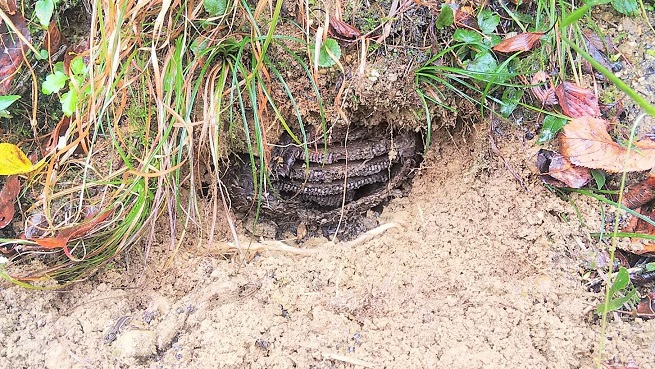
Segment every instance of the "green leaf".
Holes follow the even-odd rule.
[[[3,95],[5,96],[0,96],[0,110],[5,110],[21,97],[20,95]]]
[[[523,94],[523,90],[512,87],[504,89],[501,101],[500,111],[503,116],[507,117],[514,111],[521,99]]]
[[[612,5],[616,11],[622,14],[630,16],[635,16],[639,15],[639,6],[637,0],[611,0]]]
[[[213,16],[221,16],[225,14],[227,10],[227,0],[204,0],[203,4],[206,12]]]
[[[320,67],[330,67],[336,64],[336,61],[338,61],[341,55],[341,50],[339,45],[336,40],[328,38],[321,46],[319,53],[318,63]]]
[[[624,303],[625,303],[631,300],[631,296],[627,296],[625,297],[614,299],[610,299],[610,300],[606,308],[605,303],[602,303],[598,305],[596,311],[598,315],[602,314],[620,309]]]
[[[644,269],[645,269],[646,272],[650,272],[655,271],[655,262],[651,262],[646,264]]]
[[[466,43],[482,43],[482,35],[475,31],[459,28],[453,33],[453,40]]]
[[[42,84],[42,93],[48,95],[59,92],[65,85],[69,78],[66,74],[58,70],[57,69],[54,73],[47,75],[45,80]]]
[[[544,143],[549,141],[554,138],[561,129],[567,124],[568,120],[563,118],[547,115],[544,119],[540,136],[539,135],[538,143]]]
[[[610,289],[610,296],[614,296],[618,292],[625,289],[628,285],[630,281],[630,277],[625,267],[620,267],[620,268]]]
[[[593,177],[596,183],[599,190],[605,185],[606,181],[606,174],[604,171],[596,169],[592,169],[594,170],[591,170],[592,177]]]
[[[43,27],[47,27],[51,20],[54,12],[55,2],[54,0],[38,0],[35,4],[34,12],[40,23]]]
[[[72,116],[75,111],[76,106],[78,103],[78,95],[76,89],[72,89],[61,96],[60,102],[62,106],[62,110],[66,116]]]
[[[492,73],[496,71],[498,66],[495,58],[489,51],[479,53],[468,65],[466,69],[471,71],[485,73]]]
[[[453,8],[447,4],[443,4],[439,15],[436,21],[436,29],[442,29],[448,27],[452,25],[454,21],[454,15]]]
[[[489,34],[494,33],[496,28],[500,22],[500,16],[488,9],[483,9],[478,15],[477,19],[480,30],[482,32],[485,34]]]
[[[86,66],[82,57],[78,56],[74,58],[73,59],[70,64],[70,69],[72,73],[76,75],[83,76],[87,74],[87,71]]]

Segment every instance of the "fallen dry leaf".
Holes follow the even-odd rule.
[[[47,141],[43,144],[42,153],[44,157],[56,151],[58,145],[61,137],[65,135],[70,125],[70,117],[63,116],[57,125],[53,130],[47,137]]]
[[[655,292],[651,292],[643,298],[639,302],[636,309],[638,316],[643,315],[648,315],[655,318]]]
[[[20,192],[20,182],[18,177],[14,175],[15,176],[8,176],[3,187],[0,191],[0,228],[6,227],[13,219],[15,213],[15,209],[14,205]]]
[[[578,167],[572,165],[568,160],[558,153],[553,151],[541,149],[538,153],[537,158],[537,166],[541,174],[541,179],[546,183],[558,187],[580,188],[589,182],[593,178],[588,168]]]
[[[592,92],[573,83],[567,82],[563,82],[555,88],[555,93],[564,114],[570,117],[575,118],[583,117],[585,116],[596,117],[600,116],[600,111],[597,97]]]
[[[354,27],[349,24],[337,19],[336,17],[329,17],[329,32],[333,34],[341,37],[345,39],[355,39],[360,37],[361,33]]]
[[[587,117],[581,117],[572,120],[563,127],[560,137],[560,153],[572,163],[576,165],[594,169],[602,169],[610,172],[635,171],[645,171],[655,167],[655,141],[645,139],[635,142],[630,151],[626,148],[613,141],[607,130],[607,122],[602,119]]]
[[[527,32],[525,33],[521,33],[509,38],[502,41],[497,45],[493,47],[493,50],[500,52],[507,53],[511,53],[519,51],[527,51],[531,50],[544,34],[544,32]]]
[[[0,22],[0,47],[3,51],[0,55],[0,95],[6,94],[10,87],[14,76],[23,61],[23,55],[27,47],[13,31],[12,32],[5,22]],[[11,15],[7,15],[18,31],[23,35],[26,40],[31,41],[30,33],[25,20],[20,13]]]
[[[56,21],[53,20],[49,25],[46,33],[45,34],[45,45],[49,55],[51,56],[56,53],[64,42],[64,38],[58,26]]]
[[[0,9],[4,10],[6,12],[10,15],[14,15],[16,13],[17,7],[16,0],[0,0]]]
[[[100,223],[108,218],[114,210],[109,210],[97,216],[95,213],[91,213],[85,218],[85,222],[58,231],[56,236],[50,237],[31,239],[29,240],[36,242],[41,248],[48,249],[62,249],[67,257],[72,260],[76,260],[75,259],[68,248],[68,242],[72,239],[84,237]]]
[[[548,75],[543,71],[538,71],[532,78],[531,84],[535,86],[530,88],[534,96],[541,102],[542,106],[552,105],[556,105],[558,103],[554,88],[550,79]],[[545,82],[549,82],[546,85]]]
[[[622,199],[622,204],[631,209],[635,209],[655,199],[655,175],[650,174],[644,181],[629,185],[626,189]]]

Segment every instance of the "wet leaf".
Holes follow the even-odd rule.
[[[5,22],[0,22],[0,48],[2,51],[0,54],[0,95],[6,94],[10,86],[16,72],[23,61],[23,53],[27,51],[27,46],[21,41],[19,37],[8,28]],[[17,29],[24,37],[27,41],[31,41],[30,33],[25,20],[21,14],[17,12],[15,15],[7,15]]]
[[[20,182],[18,176],[8,176],[3,187],[0,191],[0,228],[4,228],[10,223],[14,216],[15,210],[14,203],[15,203],[20,192]]]
[[[438,17],[436,21],[436,29],[442,29],[451,26],[454,22],[454,12],[452,7],[447,4],[443,4],[440,12]]]
[[[227,10],[227,0],[203,0],[204,10],[212,16],[220,16],[224,15]]]
[[[38,0],[35,4],[34,12],[40,24],[44,27],[48,26],[50,23],[54,12],[55,2],[54,0]]]
[[[336,64],[341,55],[341,49],[339,45],[336,40],[328,38],[321,46],[319,50],[319,54],[318,63],[320,67],[330,67]]]
[[[592,177],[589,169],[575,166],[571,164],[568,160],[558,153],[553,151],[541,149],[538,153],[537,158],[537,166],[541,174],[541,179],[546,183],[558,187],[580,188],[591,181]]]
[[[544,34],[543,32],[528,32],[526,33],[522,33],[504,40],[494,47],[493,46],[493,50],[500,52],[507,53],[511,53],[519,51],[527,51],[531,50]]]
[[[452,38],[456,41],[467,43],[482,43],[482,35],[475,31],[466,29],[462,29],[460,28],[455,31]]]
[[[484,73],[491,73],[496,72],[498,66],[496,60],[493,55],[489,52],[484,52],[477,55],[474,60],[470,61],[467,67],[467,70]]]
[[[361,33],[354,27],[340,20],[335,17],[329,17],[329,24],[331,33],[346,39],[355,39],[360,37]]]
[[[10,143],[0,143],[0,175],[11,175],[28,173],[33,170],[33,165],[21,149],[15,145]]]
[[[607,176],[605,172],[600,170],[591,170],[591,172],[592,176],[596,183],[599,190],[604,186],[606,182]]]
[[[655,166],[655,142],[649,139],[636,141],[629,152],[626,148],[613,141],[607,130],[607,122],[601,119],[589,117],[582,117],[571,120],[562,130],[560,137],[560,145],[561,153],[576,165],[594,169],[602,169],[610,172],[635,171],[649,170]]]
[[[21,97],[20,95],[3,95],[5,96],[0,96],[0,111],[5,110]]]
[[[507,87],[503,92],[501,101],[500,110],[501,114],[505,117],[509,117],[510,114],[515,110],[519,103],[523,95],[523,90],[517,89],[513,87]]]
[[[62,106],[62,110],[65,115],[69,117],[73,115],[77,106],[78,102],[78,94],[76,89],[72,88],[72,89],[65,93],[61,95],[60,101]]]
[[[630,16],[635,16],[639,15],[639,6],[637,0],[612,0],[611,2],[615,10],[622,14]]]
[[[65,87],[66,83],[70,78],[62,71],[58,71],[58,70],[53,73],[46,76],[46,78],[42,84],[42,93],[48,95],[58,92]]]
[[[496,28],[500,22],[500,16],[488,9],[484,9],[479,12],[477,18],[480,31],[485,34],[489,34],[494,33]]]
[[[568,82],[564,82],[555,88],[555,93],[564,114],[570,117],[575,118],[583,117],[585,116],[596,117],[600,116],[600,111],[597,97],[592,92],[573,83]]]
[[[556,137],[557,133],[569,122],[565,119],[549,115],[547,115],[544,119],[541,132],[537,143],[543,143],[547,142]]]

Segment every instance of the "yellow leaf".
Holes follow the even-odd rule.
[[[22,150],[16,145],[8,143],[0,143],[0,175],[11,175],[22,174],[30,172],[33,170],[33,165]]]

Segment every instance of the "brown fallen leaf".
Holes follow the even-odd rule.
[[[15,209],[14,205],[20,192],[20,182],[17,175],[7,176],[4,186],[0,192],[0,228],[6,227],[13,219],[15,213]]]
[[[17,7],[16,0],[0,0],[0,9],[4,10],[6,12],[10,15],[14,15],[16,13]]]
[[[558,103],[554,88],[552,83],[548,75],[543,71],[538,71],[532,78],[531,84],[535,86],[530,88],[534,96],[541,102],[542,106],[552,105],[556,105]],[[545,82],[549,82],[546,85]]]
[[[68,242],[71,240],[84,237],[100,223],[108,218],[114,210],[109,210],[97,216],[92,212],[85,218],[85,222],[69,227],[63,229],[57,232],[57,236],[51,237],[29,239],[35,242],[43,249],[62,249],[67,257],[72,260],[76,260],[68,248]]]
[[[541,179],[546,183],[558,187],[580,188],[589,182],[593,178],[588,168],[578,167],[572,165],[568,160],[558,153],[550,150],[541,149],[538,153],[537,158],[537,166],[541,174]]]
[[[329,17],[329,31],[331,34],[339,36],[345,39],[355,39],[360,38],[361,34],[359,30],[349,24],[337,19],[336,17]]]
[[[534,46],[540,39],[544,34],[544,32],[524,32],[509,38],[502,41],[497,45],[493,47],[493,50],[500,52],[507,53],[511,53],[519,51],[530,51]]]
[[[638,316],[646,315],[651,317],[655,317],[655,292],[650,292],[643,298],[639,302],[636,309]]]
[[[630,151],[625,147],[613,141],[607,130],[607,124],[605,120],[586,116],[574,119],[564,126],[560,138],[560,153],[572,163],[576,165],[594,169],[602,169],[610,172],[635,171],[643,171],[652,169],[655,165],[655,141],[645,139],[635,142]]]
[[[0,27],[0,49],[4,50],[0,54],[0,95],[6,94],[10,87],[14,76],[23,61],[23,55],[27,47],[13,31],[11,31],[6,22],[1,22]],[[19,31],[27,41],[31,41],[30,33],[25,20],[20,13],[7,16]]]
[[[649,176],[643,181],[627,186],[622,199],[622,204],[631,209],[635,209],[655,199],[655,175],[651,172]]]
[[[52,56],[54,54],[58,51],[61,46],[65,41],[65,40],[58,26],[56,21],[53,20],[49,25],[47,30],[45,34],[45,39],[44,43],[48,52],[48,55]]]
[[[564,114],[570,117],[575,118],[583,117],[585,116],[596,117],[600,116],[600,111],[597,97],[592,92],[573,83],[567,82],[563,82],[555,88],[555,93]]]
[[[64,136],[70,125],[70,117],[63,116],[59,122],[47,138],[43,144],[42,150],[42,154],[44,157],[55,152],[60,140],[60,137]]]

